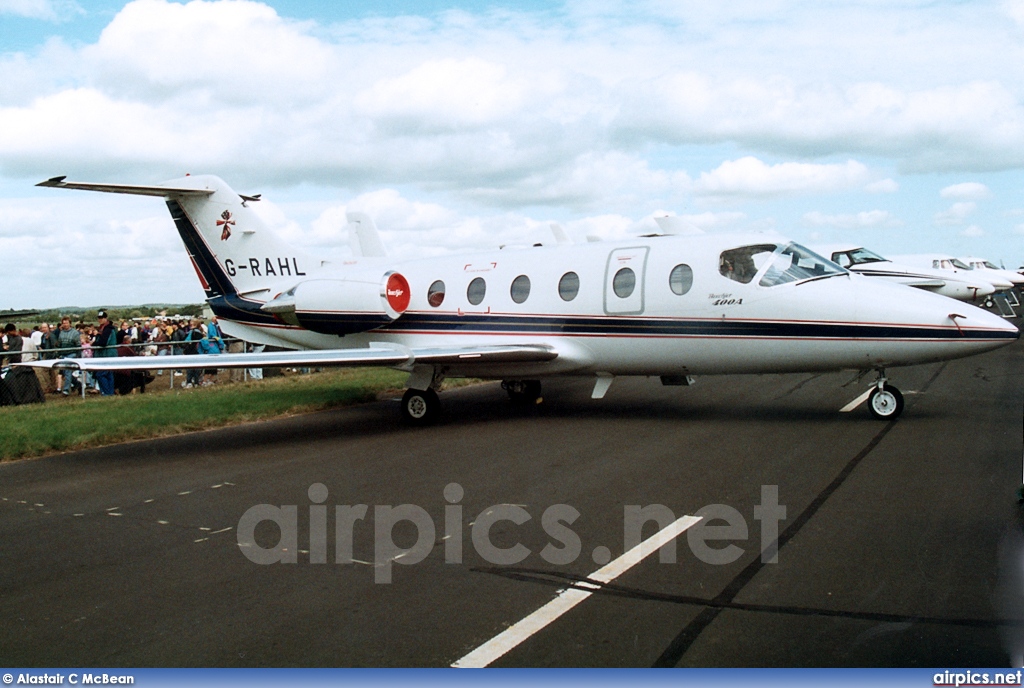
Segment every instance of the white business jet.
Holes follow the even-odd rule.
[[[1014,286],[1019,287],[1024,286],[1024,275],[1011,270],[1004,269],[999,267],[990,261],[977,257],[966,257],[959,260],[967,265],[983,279],[988,279],[989,275],[999,279],[1011,282]]]
[[[894,256],[894,259],[916,267],[930,267],[947,275],[956,276],[961,279],[989,282],[993,286],[995,293],[1010,289],[1014,286],[1011,281],[1002,277],[989,272],[981,273],[972,270],[970,266],[950,254],[917,254],[913,255]]]
[[[215,367],[367,365],[392,367],[410,372],[402,407],[406,420],[424,424],[437,416],[440,404],[435,389],[446,376],[500,379],[513,400],[537,400],[542,378],[564,375],[591,377],[595,383],[592,397],[602,398],[617,375],[660,376],[664,384],[688,385],[699,374],[811,372],[847,370],[878,371],[869,395],[869,409],[877,418],[894,419],[904,408],[900,392],[886,381],[885,369],[974,355],[1011,343],[1020,336],[1016,327],[985,311],[931,294],[857,276],[795,243],[763,235],[650,236],[615,242],[574,245],[556,228],[557,245],[415,260],[388,258],[372,221],[361,213],[349,216],[356,256],[339,262],[324,261],[282,243],[249,207],[259,197],[238,195],[216,176],[190,176],[153,186],[69,182],[58,176],[39,186],[163,197],[212,307],[226,333],[249,341],[290,348],[298,351],[218,355]],[[212,362],[204,356],[68,359],[33,363],[103,370],[210,367]]]
[[[928,267],[913,266],[905,263],[894,262],[856,244],[838,244],[827,246],[816,246],[812,248],[852,272],[926,290],[965,302],[977,302],[993,294],[996,290],[984,277],[977,274],[952,273]]]

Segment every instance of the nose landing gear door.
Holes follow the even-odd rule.
[[[644,287],[646,266],[649,247],[617,248],[610,253],[606,267],[604,291],[604,309],[607,314],[642,314],[645,308]]]

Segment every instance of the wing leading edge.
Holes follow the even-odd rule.
[[[558,355],[553,349],[542,345],[501,345],[474,347],[439,347],[409,348],[379,343],[366,349],[343,349],[237,354],[146,356],[99,358],[69,358],[34,361],[14,364],[20,366],[95,371],[227,368],[365,366],[401,367],[423,364],[435,365],[477,363],[523,363],[552,361]]]

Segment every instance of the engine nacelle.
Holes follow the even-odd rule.
[[[285,323],[325,334],[344,335],[368,331],[392,323],[406,311],[410,301],[408,281],[398,272],[388,271],[379,280],[365,274],[341,279],[312,279],[301,282],[262,306],[262,310],[272,313]]]

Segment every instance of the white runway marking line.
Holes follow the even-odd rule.
[[[452,668],[482,668],[488,666],[589,597],[600,586],[594,585],[592,590],[582,590],[578,588],[569,588],[561,590],[554,599],[452,664]],[[596,583],[608,583],[624,573],[699,521],[700,517],[684,516],[587,577]],[[579,585],[588,585],[585,581]]]

